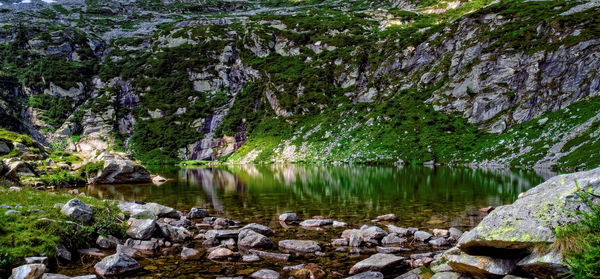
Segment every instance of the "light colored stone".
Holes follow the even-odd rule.
[[[403,270],[407,267],[404,261],[405,257],[401,257],[390,254],[374,254],[368,258],[357,263],[350,269],[350,274],[356,274],[368,271],[376,271],[381,272],[385,274]]]
[[[94,268],[97,274],[103,277],[115,276],[119,276],[131,273],[141,269],[141,265],[136,261],[132,258],[124,254],[118,253],[113,255],[112,255],[105,258],[94,266]]]

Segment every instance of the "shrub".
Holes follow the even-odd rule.
[[[556,229],[557,240],[554,245],[554,248],[562,251],[565,258],[565,263],[569,266],[574,278],[600,278],[600,205],[593,201],[600,197],[594,193],[582,191],[575,193],[580,197],[591,211],[578,211],[574,213],[581,218],[580,222],[564,227]]]

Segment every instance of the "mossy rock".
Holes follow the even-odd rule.
[[[587,191],[600,192],[600,168],[594,170],[557,176],[527,191],[514,204],[499,207],[486,216],[478,226],[463,235],[459,240],[458,247],[469,254],[499,255],[514,256],[520,254],[527,254],[529,249],[535,246],[547,244],[554,242],[556,238],[555,233],[555,228],[564,226],[579,221],[574,213],[579,210],[589,210],[576,194],[579,189],[586,189]]]

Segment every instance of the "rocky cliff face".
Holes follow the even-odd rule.
[[[156,6],[135,2],[81,3],[77,2],[5,4],[2,53],[11,58],[3,61],[1,114],[13,120],[0,123],[5,128],[29,133],[38,141],[71,149],[112,148],[131,151],[144,161],[163,161],[187,159],[214,160],[224,157],[233,162],[273,161],[387,161],[578,167],[591,167],[600,163],[600,158],[581,158],[582,149],[595,150],[600,79],[596,67],[600,51],[596,2],[544,1],[479,1],[422,3],[418,1],[379,3],[366,1],[326,2],[316,5],[265,2],[165,3]],[[198,19],[191,11],[198,11],[205,17]],[[103,21],[101,15],[111,15]]]

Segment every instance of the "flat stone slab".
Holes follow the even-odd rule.
[[[321,251],[321,249],[318,243],[314,241],[308,240],[283,240],[278,243],[280,251],[288,253],[292,252],[300,254],[312,253],[316,252]]]
[[[350,274],[356,274],[368,271],[376,271],[381,272],[385,274],[390,271],[400,270],[406,268],[405,258],[398,256],[390,254],[383,254],[379,253],[373,255],[368,258],[357,263],[350,269]]]
[[[456,255],[447,255],[448,265],[455,271],[461,273],[469,274],[475,277],[497,277],[507,275],[514,271],[516,267],[517,260],[513,259],[502,259],[483,256],[473,256],[461,253]]]

